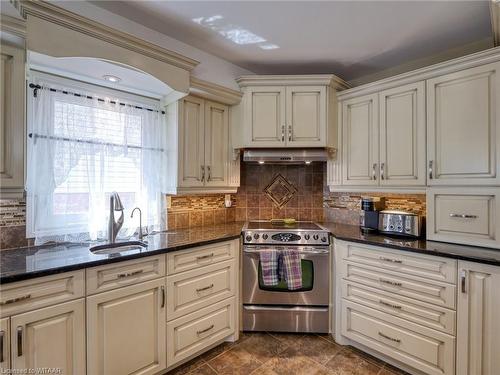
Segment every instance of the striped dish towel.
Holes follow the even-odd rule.
[[[289,290],[296,290],[302,288],[302,278],[301,261],[300,254],[295,250],[282,250],[281,253],[281,261],[280,274],[282,274],[287,282],[287,286]]]
[[[279,281],[278,274],[278,264],[280,253],[278,250],[269,249],[260,251],[260,261],[262,272],[263,284],[266,286],[274,286],[278,285]]]

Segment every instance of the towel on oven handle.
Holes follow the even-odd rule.
[[[280,277],[285,279],[287,286],[289,290],[296,290],[302,288],[302,275],[301,258],[299,252],[295,250],[282,250],[280,256],[279,269]]]
[[[265,286],[274,286],[278,285],[279,281],[278,272],[279,266],[280,250],[268,249],[259,252],[262,275],[263,282]]]

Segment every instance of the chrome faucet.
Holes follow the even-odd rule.
[[[137,209],[139,212],[139,226],[138,237],[139,241],[141,241],[143,240],[143,236],[142,223],[142,212],[140,208],[139,207],[135,207],[132,211],[131,216],[129,217],[133,218],[134,214],[134,213]],[[147,233],[146,234],[147,236]]]
[[[108,235],[108,243],[116,243],[116,238],[124,222],[124,208],[117,192],[113,192],[110,197],[110,210],[109,214]],[[120,217],[115,222],[115,211],[120,211],[121,213]]]

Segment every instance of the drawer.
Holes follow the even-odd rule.
[[[415,323],[453,335],[455,335],[456,316],[456,312],[453,310],[419,301],[392,293],[363,285],[342,280],[342,297],[348,300],[392,315]]]
[[[83,297],[85,293],[84,269],[79,271],[69,272],[12,283],[6,284],[0,286],[0,317],[8,316],[75,299]]]
[[[239,246],[239,240],[235,240],[231,241],[227,241],[180,251],[172,252],[167,254],[167,275],[170,275],[185,271],[202,267],[214,263],[231,259],[235,257]]]
[[[446,283],[414,277],[410,277],[394,271],[382,270],[378,268],[349,262],[344,262],[345,269],[342,271],[346,280],[393,293],[436,305],[455,309],[456,295],[456,286]]]
[[[236,287],[235,272],[236,268],[235,259],[218,263],[167,277],[167,321],[171,320],[195,311],[219,301],[235,295]]]
[[[216,303],[209,307],[200,310],[167,323],[167,362],[169,367],[193,355],[235,333],[235,298],[232,297],[223,301]]]
[[[390,315],[355,303],[342,300],[342,334],[354,341],[428,374],[445,375],[453,375],[455,370],[455,337],[394,317]]]
[[[378,267],[389,270],[402,272],[406,275],[413,275],[422,277],[428,279],[443,281],[455,284],[456,280],[457,264],[456,260],[439,257],[408,253],[400,250],[387,249],[385,248],[354,243],[344,243],[342,259]]]
[[[468,244],[478,246],[486,246],[500,248],[500,188],[434,188],[429,190],[427,194],[428,210],[428,220],[427,239],[433,240]]]
[[[87,269],[86,285],[87,287],[87,295],[98,293],[141,282],[146,281],[165,276],[165,255],[160,255],[116,263],[96,267]]]

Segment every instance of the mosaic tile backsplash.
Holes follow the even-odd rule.
[[[26,203],[24,199],[2,199],[0,202],[0,250],[9,248],[20,247],[28,245],[28,241],[26,238]]]

